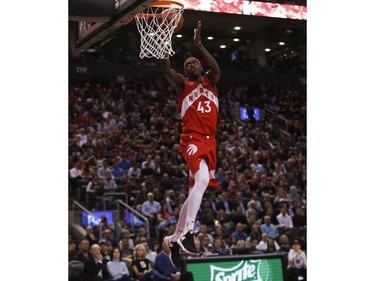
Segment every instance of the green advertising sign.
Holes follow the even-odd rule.
[[[187,271],[191,271],[194,277],[194,281],[284,281],[282,258],[261,258],[253,259],[250,257],[246,259],[236,260],[217,260],[205,261],[202,258],[200,262],[194,262],[190,263],[187,259],[186,267]]]

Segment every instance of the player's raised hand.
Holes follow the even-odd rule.
[[[197,28],[195,29],[194,30],[194,43],[197,47],[201,42],[201,20],[198,20],[197,24]]]

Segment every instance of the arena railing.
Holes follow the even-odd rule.
[[[148,219],[139,212],[121,200],[117,200],[118,204],[122,205],[128,210],[129,210],[143,221],[144,221],[147,233],[147,238],[150,239],[150,228]],[[134,233],[135,228],[134,225],[134,214],[132,217],[132,221],[130,222],[133,233]]]

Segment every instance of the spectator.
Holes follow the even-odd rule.
[[[234,207],[233,201],[230,199],[228,199],[227,192],[223,191],[221,195],[221,197],[218,201],[217,206],[218,211],[220,209],[224,210],[227,215],[229,215],[231,214]]]
[[[86,187],[86,193],[88,196],[88,208],[90,209],[94,209],[96,206],[96,193],[99,188],[99,179],[97,175],[95,173],[91,178]]]
[[[74,167],[70,169],[69,173],[69,177],[72,189],[73,195],[78,194],[76,193],[80,191],[79,189],[80,187],[80,182],[82,179],[82,172],[80,168],[81,166],[81,164],[78,160],[74,165]]]
[[[274,239],[270,238],[268,238],[267,242],[267,246],[266,251],[265,249],[263,253],[273,253],[279,250],[279,249],[280,248],[276,249],[276,243],[277,243]]]
[[[156,252],[151,250],[147,242],[146,241],[141,244],[143,245],[145,249],[146,257],[152,264],[153,266],[155,263],[155,261],[157,254]]]
[[[119,166],[119,160],[115,160],[113,164],[113,166],[111,170],[112,175],[115,180],[125,180],[126,178],[125,170]]]
[[[136,161],[133,161],[132,164],[133,165],[129,168],[128,173],[129,180],[138,181],[140,179],[141,175],[141,170],[138,166],[138,165]]]
[[[260,242],[259,242],[257,247],[255,248],[259,251],[264,252],[262,253],[267,252],[268,247],[269,243],[269,239],[270,241],[271,239],[274,244],[274,247],[277,252],[279,250],[279,246],[277,242],[274,239],[270,238],[269,237],[266,233],[262,233],[262,238]],[[271,251],[273,249],[272,247]]]
[[[129,271],[125,263],[120,260],[120,250],[116,247],[114,248],[113,248],[111,260],[107,264],[107,270],[111,281],[131,281],[131,279],[129,275]]]
[[[106,173],[108,173],[110,174],[112,179],[114,178],[112,174],[112,172],[110,168],[108,166],[108,160],[104,159],[101,167],[98,169],[97,174],[99,178],[100,179],[105,180],[106,178]]]
[[[287,196],[290,201],[296,201],[302,203],[304,201],[301,195],[298,193],[297,188],[297,187],[293,185],[291,186],[290,187],[290,192]]]
[[[203,215],[200,219],[200,221],[202,224],[206,225],[207,229],[207,231],[212,232],[215,226],[215,223],[213,213],[211,210],[211,209],[208,208],[204,210],[204,214]],[[213,242],[213,239],[212,240]]]
[[[244,231],[244,225],[242,223],[238,223],[237,222],[236,227],[235,231],[231,234],[231,236],[236,238],[238,242],[240,240],[241,240],[245,241],[247,237],[247,235]]]
[[[219,254],[217,255],[222,256],[229,255],[229,250],[227,249],[225,249],[225,245],[223,239],[218,237],[217,236],[214,240],[213,247],[211,249],[212,254]]]
[[[284,234],[280,236],[280,242],[281,244],[279,250],[281,252],[289,253],[289,252],[291,248],[291,247],[289,243],[289,239],[287,235],[285,234]]]
[[[209,240],[209,244],[213,245],[213,240],[214,240],[212,235],[209,232],[209,230],[206,224],[204,223],[202,223],[200,224],[199,233],[203,233],[202,234],[207,236]]]
[[[203,238],[201,242],[201,248],[203,252],[205,255],[209,255],[212,254],[212,244],[211,244],[209,239],[207,235],[208,234],[203,234]]]
[[[89,240],[86,239],[82,239],[79,245],[79,251],[76,256],[76,259],[84,263],[88,256],[89,256],[89,252],[90,246]]]
[[[148,200],[143,203],[142,206],[142,214],[148,218],[149,222],[150,230],[150,234],[152,237],[156,237],[156,230],[155,228],[157,224],[157,215],[161,210],[161,206],[159,202],[155,201],[154,200],[154,194],[150,192],[147,195]]]
[[[292,219],[294,227],[302,227],[306,226],[306,216],[302,208],[303,207],[298,207],[295,214]]]
[[[83,281],[99,281],[103,280],[103,274],[104,268],[103,257],[101,254],[101,249],[99,245],[95,244],[93,244],[90,249],[90,253],[85,262],[84,261],[83,274],[82,272]]]
[[[104,213],[102,216],[101,214],[101,220],[99,224],[99,228],[103,233],[106,229],[110,229],[111,231],[111,235],[109,235],[112,239],[112,234],[115,230],[115,226],[113,222],[109,222],[107,217]],[[107,231],[106,234],[109,234]]]
[[[104,240],[109,244],[110,244],[112,248],[117,247],[118,247],[117,242],[113,237],[113,233],[111,228],[104,228],[103,232],[102,233],[102,238],[104,238],[100,241]]]
[[[242,197],[244,196],[242,194],[239,190],[237,193],[236,191],[236,196],[234,202],[234,210],[237,210],[237,207],[240,207],[241,209],[242,214],[245,215],[246,213],[248,202],[248,200]]]
[[[164,243],[162,245],[162,250],[157,255],[155,259],[155,267],[154,265],[155,270],[162,274],[162,275],[167,277],[171,277],[171,280],[179,280],[180,270],[180,269],[174,266],[171,261],[169,257],[170,255],[170,250],[168,246]]]
[[[246,225],[247,223],[248,222],[246,217],[245,214],[243,214],[241,206],[237,206],[234,213],[233,212],[230,216],[232,222],[237,225],[239,223]]]
[[[279,223],[278,227],[280,228],[281,227],[286,229],[293,228],[293,224],[292,219],[287,212],[287,209],[285,205],[280,208],[280,212],[276,217]]]
[[[264,218],[264,222],[260,227],[260,229],[262,233],[266,233],[268,236],[269,237],[275,239],[279,236],[279,233],[275,225],[271,223],[271,217],[268,215],[267,214]]]
[[[288,280],[294,281],[301,280],[306,280],[306,267],[307,269],[306,260],[306,255],[301,249],[301,245],[299,241],[295,240],[292,245],[292,249],[289,251],[288,258],[287,272]],[[305,279],[299,279],[300,276],[304,278]]]
[[[119,246],[121,250],[122,246],[122,243],[123,239],[127,239],[128,241],[128,246],[131,251],[135,250],[134,249],[134,240],[130,237],[134,237],[133,236],[130,231],[131,230],[125,229],[123,229],[122,232],[122,238],[119,242]]]
[[[86,229],[86,233],[85,237],[89,242],[89,244],[90,248],[93,244],[97,244],[98,243],[98,239],[95,237],[93,228],[91,226],[87,226]]]
[[[164,190],[169,190],[173,189],[173,183],[170,178],[168,173],[163,173],[162,180],[161,178],[160,184],[160,188],[162,188]]]
[[[99,243],[101,250],[100,252],[103,257],[103,266],[102,275],[103,279],[108,279],[107,263],[111,260],[112,245],[104,239],[100,239]]]
[[[107,192],[116,192],[117,190],[117,184],[113,178],[114,178],[112,173],[110,172],[106,172],[105,175],[104,186],[104,190]]]
[[[146,255],[145,250],[143,245],[139,244],[140,245],[136,245],[134,253],[134,259],[132,263],[133,276],[137,279],[135,280],[144,281],[150,281],[155,280],[159,281],[164,280],[170,280],[170,278],[164,276],[152,268],[152,264],[151,263],[146,257]]]
[[[156,170],[156,166],[153,159],[152,155],[148,154],[146,160],[142,162],[141,167],[142,169],[146,168],[146,164],[148,164],[148,167],[154,171]]]
[[[129,263],[129,265],[130,265],[132,261],[132,257],[133,251],[129,246],[129,241],[127,238],[123,238],[120,242],[121,242],[120,248],[121,256],[122,257],[120,257],[122,261]]]

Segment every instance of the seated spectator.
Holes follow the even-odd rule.
[[[216,209],[219,210],[221,209],[224,210],[225,214],[230,215],[232,212],[234,208],[234,202],[233,200],[228,198],[228,196],[227,192],[223,191],[216,205]]]
[[[299,241],[295,240],[292,245],[292,249],[289,251],[288,258],[287,272],[288,280],[292,281],[305,280],[306,280],[306,267],[307,269],[306,260],[306,255],[301,249],[301,245]],[[299,279],[300,276],[304,278],[305,279]]]
[[[81,178],[82,180],[81,162],[79,161],[78,161],[74,164],[74,167],[70,169],[69,174],[69,176],[70,184],[72,188],[72,192],[73,198],[78,199],[82,199],[76,197],[76,194],[79,193],[80,183]]]
[[[118,247],[118,243],[117,243],[116,239],[113,238],[112,229],[108,228],[107,228],[103,230],[102,235],[102,240],[104,239],[107,243],[111,245],[112,248],[117,247]]]
[[[135,247],[134,255],[134,259],[132,263],[132,267],[133,275],[136,279],[136,280],[143,281],[150,281],[155,280],[159,281],[164,280],[170,280],[170,278],[165,276],[164,276],[154,269],[153,270],[151,262],[146,258],[146,253],[143,245],[139,244]]]
[[[111,256],[112,248],[111,244],[104,239],[100,239],[99,243],[101,250],[100,252],[103,258],[103,266],[102,275],[103,279],[107,279],[108,278],[107,263],[111,260]]]
[[[214,254],[221,255],[219,256],[229,255],[229,250],[225,248],[225,246],[224,242],[222,238],[216,237],[214,240],[213,247],[211,249],[211,253]]]
[[[271,223],[271,217],[268,215],[267,214],[264,218],[264,222],[260,227],[260,229],[262,233],[266,233],[268,236],[269,237],[275,239],[279,236],[279,233],[275,225]]]
[[[109,193],[108,192],[104,187],[105,187],[105,182],[104,180],[100,180],[99,183],[97,191],[96,189],[95,199],[99,210],[103,210],[105,205],[106,210],[111,210],[115,209],[116,205],[112,198],[113,197],[104,196],[105,193]]]
[[[263,252],[262,253],[266,250],[267,250],[267,246],[268,238],[269,238],[267,234],[268,233],[262,233],[261,237],[261,241],[259,241],[258,246],[257,244],[256,250]]]
[[[115,233],[115,237],[117,241],[121,240],[123,235],[124,231],[127,230],[129,231],[130,227],[127,222],[126,220],[126,216],[120,216],[119,220],[116,222]]]
[[[254,237],[250,236],[246,242],[247,242],[246,245],[250,250],[251,253],[254,254],[258,254],[263,252],[257,249],[257,248],[259,241],[257,238],[258,237]]]
[[[131,281],[131,279],[129,275],[129,271],[125,263],[121,261],[120,256],[120,250],[116,247],[114,247],[112,253],[111,259],[107,264],[107,270],[111,281]]]
[[[227,236],[234,230],[235,226],[233,222],[229,220],[229,215],[226,214],[224,210],[221,209],[217,211],[216,219],[217,223],[218,224],[222,226],[223,235],[226,236]]]
[[[164,243],[162,243],[162,250],[157,255],[155,261],[154,269],[164,276],[169,277],[173,280],[179,280],[180,270],[180,269],[175,267],[172,263],[169,256],[170,256],[170,248]]]
[[[155,261],[157,254],[155,251],[151,250],[151,249],[148,244],[147,241],[144,241],[142,244],[144,247],[146,253],[146,257],[152,264],[153,266],[155,263]]]
[[[87,226],[86,229],[86,233],[85,238],[89,241],[90,247],[94,244],[97,244],[98,243],[98,239],[95,237],[93,228],[91,226]]]
[[[306,226],[306,216],[302,208],[300,207],[298,207],[295,214],[292,219],[294,227],[302,227]]]
[[[278,227],[282,227],[286,229],[291,228],[293,228],[293,224],[292,219],[287,212],[287,209],[285,205],[284,205],[280,208],[280,212],[276,217],[279,223]]]
[[[290,190],[290,192],[287,196],[289,200],[294,201],[298,201],[296,202],[302,203],[303,201],[303,197],[299,194],[296,186],[292,185],[289,190]]]
[[[244,225],[241,223],[237,223],[235,231],[230,235],[234,237],[238,240],[237,241],[241,240],[245,241],[247,237],[247,235],[244,231]]]
[[[147,238],[147,231],[145,227],[139,227],[137,233],[137,235],[135,239],[135,245],[142,243],[146,241],[151,248],[152,244],[151,240]]]
[[[237,225],[239,223],[245,225],[247,224],[247,220],[246,216],[242,211],[242,210],[241,206],[237,206],[235,212],[230,215],[230,218],[233,223]]]
[[[122,237],[120,241],[119,242],[119,247],[121,250],[122,246],[122,241],[123,239],[127,239],[128,241],[128,246],[131,251],[135,250],[134,249],[134,240],[130,237],[134,237],[133,236],[130,231],[126,229],[122,231]]]
[[[88,195],[88,207],[89,209],[93,209],[96,208],[96,192],[99,188],[99,179],[97,175],[95,173],[91,178],[86,187],[86,195]]]
[[[233,248],[237,246],[237,242],[238,240],[235,236],[231,236],[228,238],[227,247],[229,249]]]
[[[213,245],[213,240],[214,240],[212,235],[209,232],[207,225],[203,223],[200,224],[199,233],[203,233],[202,234],[207,236],[209,240],[209,244]]]
[[[281,243],[279,250],[277,251],[284,252],[289,253],[289,252],[291,248],[290,244],[289,243],[289,239],[287,235],[285,234],[284,234],[280,236],[280,245]]]
[[[83,281],[98,281],[103,280],[103,274],[105,269],[103,261],[104,258],[101,254],[101,248],[98,244],[93,244],[90,249],[90,252],[87,258],[84,263],[83,271],[82,273]]]
[[[146,195],[148,200],[143,203],[142,206],[142,214],[148,218],[149,222],[150,232],[150,236],[152,237],[156,237],[156,230],[155,228],[157,224],[157,215],[161,210],[161,206],[159,202],[155,201],[154,200],[154,194],[150,192]]]
[[[82,239],[79,245],[79,251],[76,256],[76,259],[82,262],[84,262],[87,258],[89,254],[90,244],[88,240],[84,238],[85,239]]]
[[[121,260],[129,264],[130,265],[132,261],[132,257],[133,251],[129,246],[129,241],[127,238],[123,238],[121,242],[120,250],[121,254]]]
[[[204,254],[207,255],[209,255],[213,252],[211,252],[212,248],[212,244],[211,244],[207,235],[208,234],[203,234],[203,239],[201,241],[201,248]]]
[[[119,167],[119,161],[117,160],[115,160],[112,167],[111,172],[113,176],[114,180],[125,180],[126,178],[125,170],[123,168]]]
[[[274,239],[270,238],[268,238],[267,243],[267,249],[262,252],[265,253],[272,253],[276,252],[279,248],[278,246],[278,249],[276,249],[276,245],[277,243]]]
[[[208,231],[210,232],[214,230],[215,224],[213,213],[211,210],[212,209],[205,209],[204,211],[204,215],[201,217],[200,222],[205,225],[206,225]]]
[[[116,192],[118,187],[116,182],[113,178],[113,176],[111,172],[106,172],[105,175],[104,184],[104,188],[106,191],[107,192]]]
[[[278,251],[280,247],[279,246],[277,242],[273,239],[269,237],[266,233],[262,233],[262,240],[259,242],[257,247],[255,248],[259,251],[264,252],[262,253],[267,253],[267,251],[272,251],[273,249],[276,251]],[[268,250],[269,243],[273,244],[274,247],[270,246],[272,247]],[[268,241],[273,240],[270,242]]]
[[[108,162],[105,158],[102,163],[102,166],[98,169],[97,174],[99,178],[99,179],[104,180],[105,180],[107,172],[108,173],[109,173],[111,177],[112,180],[114,178],[112,174],[112,172],[108,165]]]

